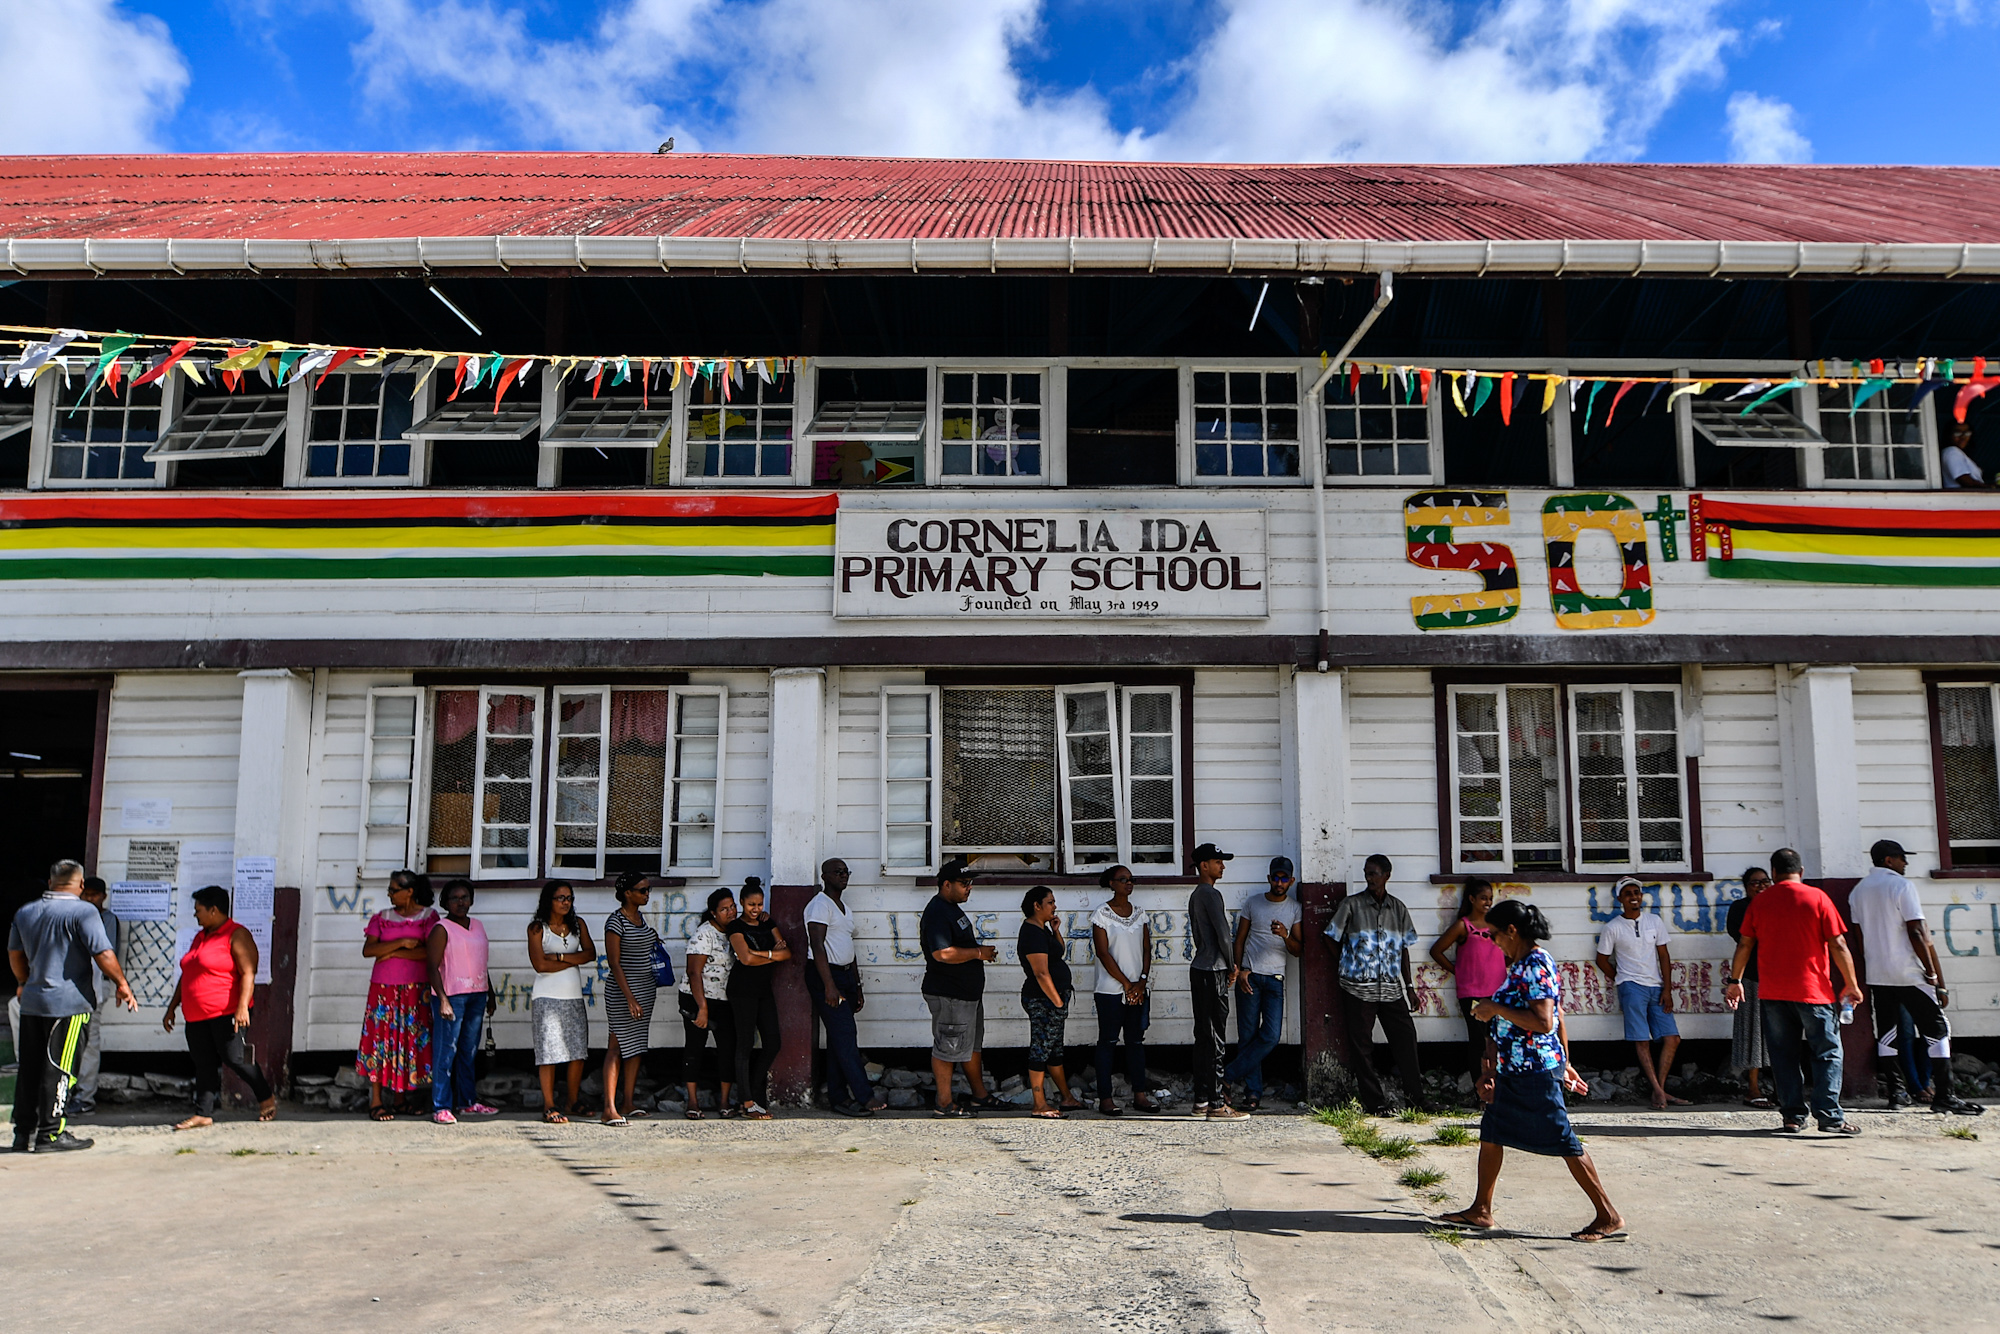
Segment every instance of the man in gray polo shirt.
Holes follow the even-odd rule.
[[[89,1148],[93,1141],[74,1137],[67,1129],[66,1112],[96,1000],[93,965],[115,984],[117,1001],[133,1011],[138,1004],[123,974],[97,908],[82,899],[83,867],[68,860],[55,863],[42,898],[19,909],[9,930],[7,957],[21,994],[21,1042],[13,1119],[15,1152],[42,1152]]]
[[[1194,1031],[1193,1083],[1194,1115],[1220,1121],[1243,1120],[1248,1114],[1231,1107],[1224,1096],[1224,1048],[1230,993],[1241,975],[1233,960],[1226,909],[1216,884],[1234,855],[1220,850],[1213,843],[1203,843],[1193,852],[1199,880],[1189,899],[1190,969],[1190,992]]]

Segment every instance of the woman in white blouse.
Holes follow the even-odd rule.
[[[1099,1024],[1097,1068],[1098,1111],[1105,1116],[1121,1114],[1112,1094],[1113,1053],[1121,1032],[1125,1038],[1127,1076],[1136,1110],[1154,1114],[1162,1109],[1147,1094],[1142,1034],[1146,1023],[1152,944],[1147,915],[1132,902],[1133,877],[1130,868],[1120,865],[1109,868],[1100,878],[1101,887],[1111,890],[1112,898],[1095,912],[1091,920],[1093,945],[1098,966],[1094,998]]]
[[[733,1016],[727,997],[728,979],[736,961],[725,931],[738,913],[732,891],[725,887],[712,891],[696,929],[690,937],[677,1000],[684,1024],[683,1072],[687,1095],[685,1118],[691,1120],[704,1119],[698,1103],[699,1064],[711,1033],[716,1039],[717,1106],[725,1117],[731,1108],[731,1064],[736,1043]]]

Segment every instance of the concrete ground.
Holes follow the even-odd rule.
[[[903,1113],[860,1122],[801,1112],[768,1123],[644,1121],[622,1130],[513,1117],[456,1127],[294,1114],[267,1126],[236,1118],[188,1135],[114,1114],[82,1128],[99,1141],[88,1153],[0,1157],[10,1328],[105,1327],[127,1334],[209,1328],[696,1331],[1120,1331],[1145,1332],[1445,1328],[1709,1330],[1768,1326],[1960,1329],[1983,1325],[2000,1284],[2000,1114],[1973,1121],[1863,1111],[1864,1137],[1772,1136],[1772,1113],[1703,1110],[1676,1114],[1582,1111],[1576,1120],[1631,1231],[1628,1240],[1581,1246],[1566,1239],[1590,1214],[1559,1162],[1511,1154],[1497,1205],[1504,1230],[1467,1240],[1439,1231],[1426,1216],[1468,1200],[1477,1148],[1430,1145],[1405,1162],[1382,1162],[1343,1146],[1337,1131],[1300,1116],[1263,1116],[1238,1124],[1084,1115],[1056,1124],[1011,1114],[950,1123]],[[1412,1167],[1444,1173],[1425,1191],[1398,1184]],[[1427,1143],[1442,1122],[1381,1127]],[[1942,1136],[1947,1124],[1977,1131],[1976,1142]]]

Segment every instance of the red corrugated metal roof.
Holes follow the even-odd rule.
[[[2000,242],[2000,168],[1586,164],[1513,166],[1225,165],[574,153],[420,153],[0,157],[0,237],[258,239],[624,235],[835,241],[862,238],[1146,238],[1440,241],[1532,239],[1926,243]]]

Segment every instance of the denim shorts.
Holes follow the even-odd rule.
[[[1624,1036],[1627,1041],[1639,1042],[1679,1035],[1675,1018],[1659,1004],[1663,988],[1621,981],[1616,988],[1623,1017]]]

